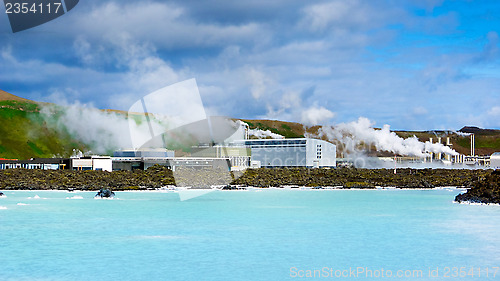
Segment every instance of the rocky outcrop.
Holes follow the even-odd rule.
[[[477,177],[472,184],[472,188],[465,193],[457,195],[454,201],[461,203],[473,203],[496,204],[500,204],[500,170],[496,170],[487,175],[483,177]]]
[[[116,194],[112,191],[111,190],[102,188],[98,192],[95,196],[95,198],[113,198],[115,195]]]

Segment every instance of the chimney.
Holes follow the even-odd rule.
[[[471,134],[471,156],[474,156],[475,154],[475,138],[474,134]]]

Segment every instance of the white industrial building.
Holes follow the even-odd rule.
[[[250,148],[251,162],[250,167],[265,167],[269,168],[278,167],[308,167],[312,168],[331,167],[336,167],[336,145],[322,140],[307,138],[297,138],[295,139],[259,139],[234,141],[230,145]]]

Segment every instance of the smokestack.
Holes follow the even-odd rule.
[[[471,134],[471,156],[474,156],[475,154],[475,138],[474,134]]]
[[[448,146],[452,146],[451,145],[450,137],[447,137],[446,141],[446,145]]]
[[[430,152],[430,162],[432,162],[432,160],[434,157],[434,153],[432,152]],[[429,139],[430,144],[434,143],[433,142],[433,138],[432,137],[430,138]]]
[[[441,144],[441,137],[438,137],[437,143]]]

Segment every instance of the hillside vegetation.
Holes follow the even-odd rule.
[[[12,100],[7,100],[3,94],[0,98],[0,158],[15,159],[45,158],[56,157],[67,157],[72,155],[74,148],[83,151],[88,150],[88,146],[77,140],[71,137],[69,133],[59,130],[47,123],[47,120],[43,118],[40,112],[40,105],[36,103],[22,99]]]

